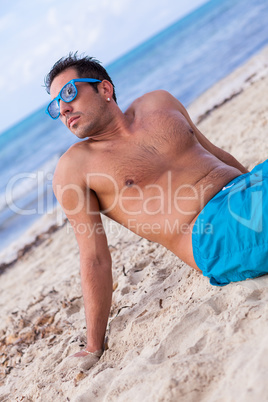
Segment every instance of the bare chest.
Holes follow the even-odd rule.
[[[127,136],[107,142],[101,150],[94,155],[95,165],[93,169],[96,174],[107,175],[113,183],[112,187],[117,187],[119,190],[126,186],[130,188],[134,186],[144,187],[146,185],[155,183],[167,172],[171,170],[179,170],[182,163],[182,159],[186,152],[196,142],[193,132],[187,122],[183,118],[171,116],[163,113],[158,113],[141,121],[135,131]],[[99,179],[95,184],[99,196],[104,191],[109,189],[110,186],[104,186]],[[92,163],[90,169],[92,172]]]

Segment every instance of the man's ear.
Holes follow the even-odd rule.
[[[113,85],[107,80],[102,80],[101,84],[99,86],[105,98],[106,99],[110,98],[111,100],[113,97]]]

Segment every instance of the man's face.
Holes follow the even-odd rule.
[[[60,100],[60,119],[70,130],[75,135],[80,138],[85,138],[95,134],[102,115],[105,102],[102,98],[101,94],[96,92],[90,84],[85,82],[76,82],[77,91],[77,95],[74,100],[68,103]],[[51,99],[53,99],[57,96],[64,85],[72,79],[80,78],[75,69],[69,68],[57,76],[55,78],[52,82],[50,89]]]

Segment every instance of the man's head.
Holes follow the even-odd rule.
[[[91,78],[96,79],[101,81],[106,80],[112,84],[113,88],[113,98],[115,102],[117,102],[114,85],[110,77],[105,68],[101,66],[100,62],[92,57],[86,56],[80,57],[75,53],[71,53],[66,57],[62,58],[56,62],[48,74],[45,79],[45,86],[49,95],[50,93],[50,88],[53,81],[57,76],[66,70],[71,68],[75,70],[79,78]],[[98,83],[91,83],[90,85],[98,92]]]
[[[80,139],[95,136],[103,132],[114,119],[114,115],[119,109],[116,103],[116,98],[112,81],[105,69],[95,60],[89,57],[79,57],[75,54],[71,54],[67,57],[59,60],[53,67],[45,80],[47,91],[50,93],[52,100],[48,106],[47,111],[54,120],[60,117],[61,121]]]

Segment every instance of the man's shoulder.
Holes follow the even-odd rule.
[[[55,170],[53,182],[56,183],[67,184],[72,182],[72,183],[76,182],[77,183],[81,182],[81,178],[83,174],[82,168],[83,162],[86,157],[87,148],[86,143],[82,142],[73,145],[60,157]]]
[[[136,99],[131,105],[129,109],[141,110],[144,112],[148,111],[152,111],[162,108],[160,109],[171,108],[176,107],[178,101],[177,100],[172,94],[165,90],[156,90],[147,93]]]
[[[149,92],[148,92],[141,96],[136,99],[133,103],[134,104],[145,103],[159,101],[164,101],[164,100],[173,98],[173,97],[168,91],[159,89],[161,90],[156,90]]]
[[[60,157],[59,161],[62,164],[69,166],[80,165],[83,163],[84,159],[90,160],[90,156],[92,156],[91,146],[90,145],[89,140],[84,140],[79,142],[78,142],[69,147],[67,151]]]

